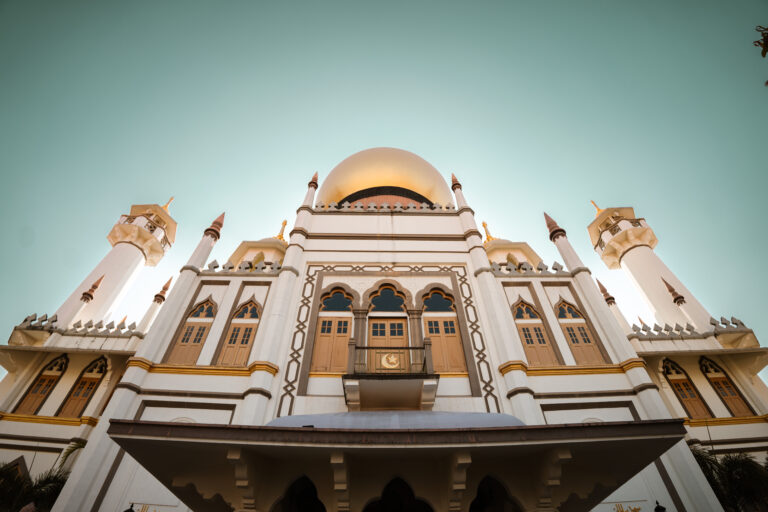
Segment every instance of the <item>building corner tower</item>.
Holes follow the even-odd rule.
[[[154,266],[159,262],[175,241],[177,224],[167,211],[170,201],[163,206],[155,204],[133,205],[129,214],[122,215],[107,236],[112,248],[57,310],[56,315],[59,326],[66,328],[79,319],[102,321],[108,320],[114,309],[127,291],[143,265]],[[83,307],[82,296],[98,281],[98,293]]]

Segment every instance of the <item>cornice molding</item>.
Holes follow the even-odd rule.
[[[636,368],[646,368],[646,363],[641,359],[637,358],[633,358],[618,364],[612,365],[580,366],[535,367],[531,368],[524,361],[509,361],[499,366],[500,374],[505,375],[512,371],[523,371],[529,376],[579,375],[594,374],[608,374],[625,373],[631,369]]]
[[[277,374],[279,370],[278,366],[270,362],[256,361],[245,367],[219,366],[172,365],[168,364],[155,364],[143,358],[137,358],[135,357],[128,360],[126,367],[138,367],[150,373],[172,374],[207,375],[230,376],[249,376],[255,372],[260,371],[269,373],[273,376]]]

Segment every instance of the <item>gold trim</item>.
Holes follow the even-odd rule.
[[[512,371],[522,371],[531,376],[577,375],[592,374],[606,374],[625,373],[629,370],[635,368],[645,368],[646,364],[642,359],[634,358],[615,365],[575,366],[539,367],[529,368],[524,361],[509,361],[499,366],[499,371],[503,375]]]
[[[50,424],[73,426],[87,425],[94,426],[98,423],[98,418],[85,416],[78,418],[71,418],[47,416],[20,414],[0,412],[0,421],[11,421],[35,423]]]
[[[442,378],[468,378],[468,372],[435,372]]]
[[[136,367],[141,368],[150,373],[175,374],[207,375],[230,376],[248,376],[257,371],[263,371],[269,373],[274,376],[278,373],[279,368],[271,362],[256,361],[245,367],[221,366],[204,366],[184,365],[154,364],[147,360],[142,358],[130,358],[126,367]]]
[[[716,426],[725,425],[746,424],[768,422],[768,414],[757,416],[735,417],[713,418],[694,419],[686,418],[684,424],[691,427]]]
[[[309,373],[309,377],[320,377],[324,378],[328,377],[335,378],[339,378],[346,374],[342,372],[333,372],[313,371]]]

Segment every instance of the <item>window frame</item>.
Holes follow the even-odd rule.
[[[714,385],[710,376],[710,373],[705,370],[705,364],[710,364],[722,374],[722,378],[726,380],[735,391],[740,399],[751,413],[754,417],[756,414],[755,409],[746,398],[739,387],[735,383],[728,373],[717,363],[704,355],[699,358],[699,367],[702,373],[712,388],[715,393],[729,412],[732,417],[745,417],[743,416],[737,416],[731,409],[723,397],[718,391]]]
[[[83,368],[67,394],[57,410],[55,416],[60,416],[70,398],[75,391],[78,385],[90,368],[95,365],[100,361],[104,361],[104,370],[96,381],[92,394],[87,399],[80,412],[80,416],[66,416],[69,417],[82,417],[91,401],[99,390],[106,374],[110,369],[108,359],[103,355],[91,361]]]
[[[38,415],[39,411],[45,404],[53,392],[60,381],[62,376],[66,373],[69,365],[69,358],[66,353],[53,358],[44,364],[44,365],[32,381],[13,408],[13,412],[17,414],[21,414]],[[30,413],[19,413],[18,410],[32,390],[39,379],[40,379],[50,366],[58,360],[63,360],[64,364],[63,368],[56,377],[55,381],[51,385],[43,400],[39,403],[34,412]]]
[[[698,389],[693,381],[683,367],[670,358],[664,358],[662,361],[662,373],[673,394],[689,419],[712,419],[716,417],[701,393]],[[697,395],[700,402],[703,404],[709,415],[709,418],[693,418],[693,417],[683,401],[678,394],[673,384],[674,380],[682,381],[684,380],[688,382]],[[671,379],[666,370],[668,364],[681,372],[684,378]]]

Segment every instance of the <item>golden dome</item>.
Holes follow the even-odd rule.
[[[324,180],[317,195],[317,201],[327,204],[334,202],[339,203],[353,193],[377,187],[397,187],[410,190],[436,203],[443,205],[454,202],[447,183],[438,171],[429,163],[414,153],[395,148],[379,147],[361,151],[350,156],[337,165]]]

